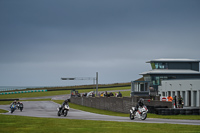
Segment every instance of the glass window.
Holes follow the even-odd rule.
[[[151,63],[152,69],[168,69],[168,64],[166,63]]]
[[[153,85],[160,85],[160,77],[153,77]]]

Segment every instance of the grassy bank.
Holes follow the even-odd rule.
[[[165,133],[171,133],[194,132],[199,132],[200,128],[200,126],[188,125],[165,124],[148,124],[144,123],[122,122],[118,122],[102,121],[80,120],[61,119],[55,118],[38,118],[32,117],[5,115],[0,115],[0,126],[1,124],[0,132],[4,133],[8,132],[23,133],[55,133],[55,132],[64,133],[68,132],[69,133],[101,133],[123,133],[134,132]]]

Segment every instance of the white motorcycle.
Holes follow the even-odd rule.
[[[142,120],[145,120],[147,118],[147,114],[148,110],[146,106],[144,104],[143,107],[139,107],[137,111],[136,112],[135,107],[132,107],[130,110],[130,119],[133,120],[135,119],[133,118],[138,118]]]
[[[64,115],[66,117],[68,113],[69,109],[69,105],[64,105],[62,108],[60,105],[58,109],[57,107],[58,112],[57,115],[59,116]]]

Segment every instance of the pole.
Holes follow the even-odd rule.
[[[98,96],[98,72],[96,72],[96,96]]]

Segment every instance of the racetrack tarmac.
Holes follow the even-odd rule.
[[[136,119],[132,120],[129,119],[129,116],[125,117],[113,116],[97,114],[83,111],[70,108],[67,117],[61,116],[57,116],[57,107],[60,105],[56,103],[51,101],[24,101],[23,104],[24,104],[24,108],[22,112],[19,110],[18,109],[14,111],[15,112],[11,114],[10,112],[4,114],[11,115],[29,116],[36,117],[57,118],[69,119],[73,119],[92,120],[111,121],[126,122],[131,122],[150,123],[162,123],[177,124],[196,125],[200,125],[200,120],[186,120],[168,119],[164,119],[148,118],[145,120]],[[9,110],[10,110],[9,105],[0,105],[0,109]]]

